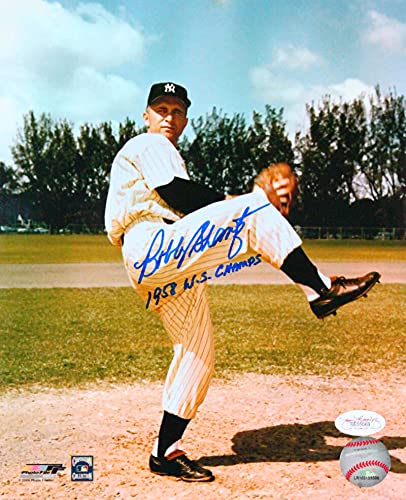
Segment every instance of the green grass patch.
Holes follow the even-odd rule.
[[[376,262],[381,261],[406,261],[406,241],[378,240],[305,240],[303,246],[308,255],[315,261],[359,262],[364,261]]]
[[[121,250],[111,244],[108,240],[106,235],[48,235],[34,234],[30,235],[20,234],[15,235],[11,234],[0,235],[0,264],[32,264],[55,263],[106,262],[122,262]]]
[[[135,292],[126,288],[88,289],[0,289],[0,390],[16,387],[28,387],[36,384],[55,387],[78,386],[102,380],[113,382],[130,382],[140,380],[164,380],[171,358],[171,345],[157,315],[148,312]],[[209,287],[215,333],[216,359],[216,377],[224,377],[234,373],[254,372],[280,374],[344,375],[349,373],[360,374],[371,369],[372,364],[375,370],[399,367],[404,359],[405,335],[403,309],[406,285],[381,285],[376,287],[367,301],[363,299],[340,310],[337,317],[329,317],[322,321],[313,317],[300,290],[290,285],[230,285]]]
[[[111,245],[105,235],[43,235],[5,234],[0,236],[0,263],[5,264],[65,263],[86,262],[121,262],[122,258],[120,249]],[[304,247],[313,260],[318,261],[402,261],[406,260],[406,243],[402,241],[338,240],[305,240]]]

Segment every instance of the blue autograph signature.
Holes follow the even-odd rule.
[[[144,278],[151,276],[159,269],[162,264],[167,264],[171,258],[178,261],[177,268],[180,269],[186,258],[190,258],[194,253],[198,253],[215,246],[222,241],[227,240],[231,237],[230,245],[228,251],[228,259],[230,260],[237,256],[241,249],[243,244],[243,239],[239,236],[245,226],[245,219],[249,216],[257,212],[270,205],[270,202],[260,207],[250,211],[250,207],[246,207],[241,216],[232,221],[236,223],[234,227],[229,226],[216,228],[216,225],[207,220],[199,227],[191,238],[189,242],[185,242],[185,238],[182,235],[176,243],[174,239],[170,240],[165,251],[163,248],[165,237],[164,229],[159,229],[152,240],[144,261],[134,263],[134,269],[141,269],[138,281],[139,285]],[[148,272],[147,269],[150,264],[152,266]]]
[[[180,290],[188,290],[199,284],[204,283],[209,280],[223,277],[229,274],[238,272],[244,268],[255,266],[261,263],[261,255],[259,254],[250,257],[246,260],[242,260],[237,262],[228,262],[217,266],[214,273],[214,276],[208,274],[208,271],[204,271],[199,274],[195,274],[191,277],[185,277],[183,284],[179,284],[179,287],[177,282],[171,282],[167,283],[161,287],[157,287],[152,291],[148,291],[148,295],[146,303],[146,310],[150,307],[152,300],[158,307],[159,302],[167,297],[176,295]]]

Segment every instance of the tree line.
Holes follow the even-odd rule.
[[[392,90],[385,94],[377,87],[372,95],[346,102],[334,102],[326,95],[321,102],[307,105],[308,128],[303,132],[297,132],[293,141],[289,137],[283,115],[283,109],[277,110],[267,104],[264,113],[253,112],[250,124],[240,112],[230,116],[215,108],[211,112],[190,121],[194,138],[185,137],[178,146],[186,162],[191,178],[206,184],[219,191],[231,194],[241,194],[250,190],[255,176],[262,168],[272,163],[281,161],[289,163],[297,173],[299,181],[299,199],[292,216],[292,222],[302,225],[355,226],[405,226],[404,202],[406,167],[406,98]],[[8,221],[7,200],[23,200],[29,212],[26,216],[45,223],[56,230],[72,224],[91,226],[102,226],[111,165],[117,151],[132,137],[146,131],[128,118],[114,130],[111,123],[105,122],[95,125],[84,123],[76,136],[73,124],[65,120],[54,120],[47,113],[36,116],[31,110],[23,117],[23,124],[12,147],[13,167],[0,163],[0,224]]]

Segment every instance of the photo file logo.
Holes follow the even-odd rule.
[[[62,464],[26,464],[20,475],[20,480],[25,481],[47,481],[54,480],[56,476],[67,468]]]

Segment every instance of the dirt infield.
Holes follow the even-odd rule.
[[[247,374],[226,382],[215,381],[202,408],[187,430],[184,445],[190,455],[212,469],[216,476],[216,482],[208,484],[191,484],[152,475],[146,465],[161,415],[160,401],[162,384],[146,382],[129,386],[101,386],[80,390],[40,390],[36,392],[12,391],[0,397],[0,415],[2,431],[2,445],[0,449],[0,498],[14,500],[21,498],[62,499],[118,499],[136,498],[149,499],[196,498],[215,499],[396,499],[405,498],[406,459],[405,414],[400,402],[405,400],[405,379],[390,373],[381,373],[362,378],[283,377]],[[346,481],[340,470],[338,459],[342,448],[351,438],[336,431],[333,422],[340,413],[361,407],[376,411],[386,417],[387,427],[375,436],[383,440],[391,454],[392,466],[387,478],[375,487],[360,489]],[[26,463],[63,463],[66,467],[64,473],[51,482],[23,482],[19,480],[20,471]],[[95,463],[95,480],[91,483],[72,482],[70,476],[70,455],[93,454]]]
[[[114,264],[110,263],[85,263],[81,264],[24,264],[0,265],[0,288],[38,288],[61,287],[113,287],[130,286],[124,267],[121,263]],[[357,276],[365,274],[372,270],[378,270],[382,275],[382,283],[406,283],[406,265],[404,261],[397,262],[322,262],[318,263],[320,270],[327,275],[338,275]],[[212,281],[213,284],[287,284],[292,283],[284,274],[266,264],[262,264],[253,268],[247,268]]]

